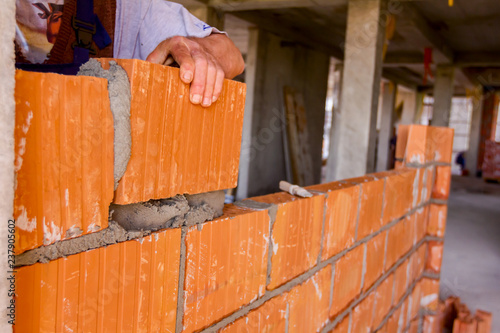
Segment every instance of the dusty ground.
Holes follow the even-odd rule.
[[[449,203],[448,218],[443,259],[441,279],[441,297],[445,298],[450,295],[456,295],[474,311],[479,308],[493,313],[493,325],[492,332],[500,332],[500,184],[488,184],[479,179],[475,179],[460,177],[453,177]]]

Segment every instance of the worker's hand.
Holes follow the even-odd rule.
[[[200,104],[205,107],[207,107],[217,100],[221,92],[225,75],[224,71],[214,56],[208,52],[206,48],[194,38],[176,36],[160,43],[152,53],[145,59],[153,63],[169,65],[175,60],[180,66],[180,79],[187,84],[191,84],[190,89],[190,101],[194,104]]]

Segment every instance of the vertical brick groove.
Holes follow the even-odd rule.
[[[175,332],[178,333],[182,332],[183,328],[184,304],[184,287],[185,279],[186,257],[186,241],[187,227],[183,227],[181,230],[180,256],[179,269],[179,281],[178,285],[177,306],[176,323]]]

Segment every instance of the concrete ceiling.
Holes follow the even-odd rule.
[[[396,28],[394,36],[389,43],[384,65],[384,76],[401,84],[422,89],[429,89],[433,83],[431,78],[427,87],[422,86],[424,70],[423,61],[425,47],[433,48],[434,71],[437,63],[449,64],[454,62],[458,67],[456,78],[457,93],[464,93],[465,89],[478,84],[489,85],[500,85],[496,78],[500,77],[500,0],[455,0],[452,7],[448,6],[448,0],[401,0],[390,4],[390,11],[396,16]],[[199,0],[219,10],[229,13],[254,25],[310,47],[323,51],[339,59],[343,58],[342,46],[345,39],[345,34],[347,11],[347,0]]]

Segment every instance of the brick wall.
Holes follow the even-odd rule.
[[[16,255],[41,246],[107,229],[110,203],[127,204],[171,197],[185,193],[194,194],[236,187],[246,88],[244,84],[235,81],[225,80],[219,101],[207,109],[189,102],[188,86],[180,81],[178,69],[136,60],[121,59],[116,61],[127,71],[131,87],[130,127],[132,143],[130,160],[115,192],[113,185],[113,144],[114,132],[106,79],[83,76],[68,76],[53,74],[16,71],[16,95],[15,160],[16,182],[14,206],[14,217],[16,221]],[[100,59],[104,67],[109,67],[109,59]]]
[[[126,332],[130,331],[145,332],[371,332],[433,332],[432,312],[437,305],[450,176],[453,130],[413,125],[401,127],[397,147],[398,169],[341,181],[307,187],[314,194],[312,198],[298,198],[285,193],[277,193],[249,199],[235,205],[226,205],[223,217],[197,226],[158,231],[146,237],[92,250],[52,261],[19,268],[17,275],[17,303],[16,332]]]

